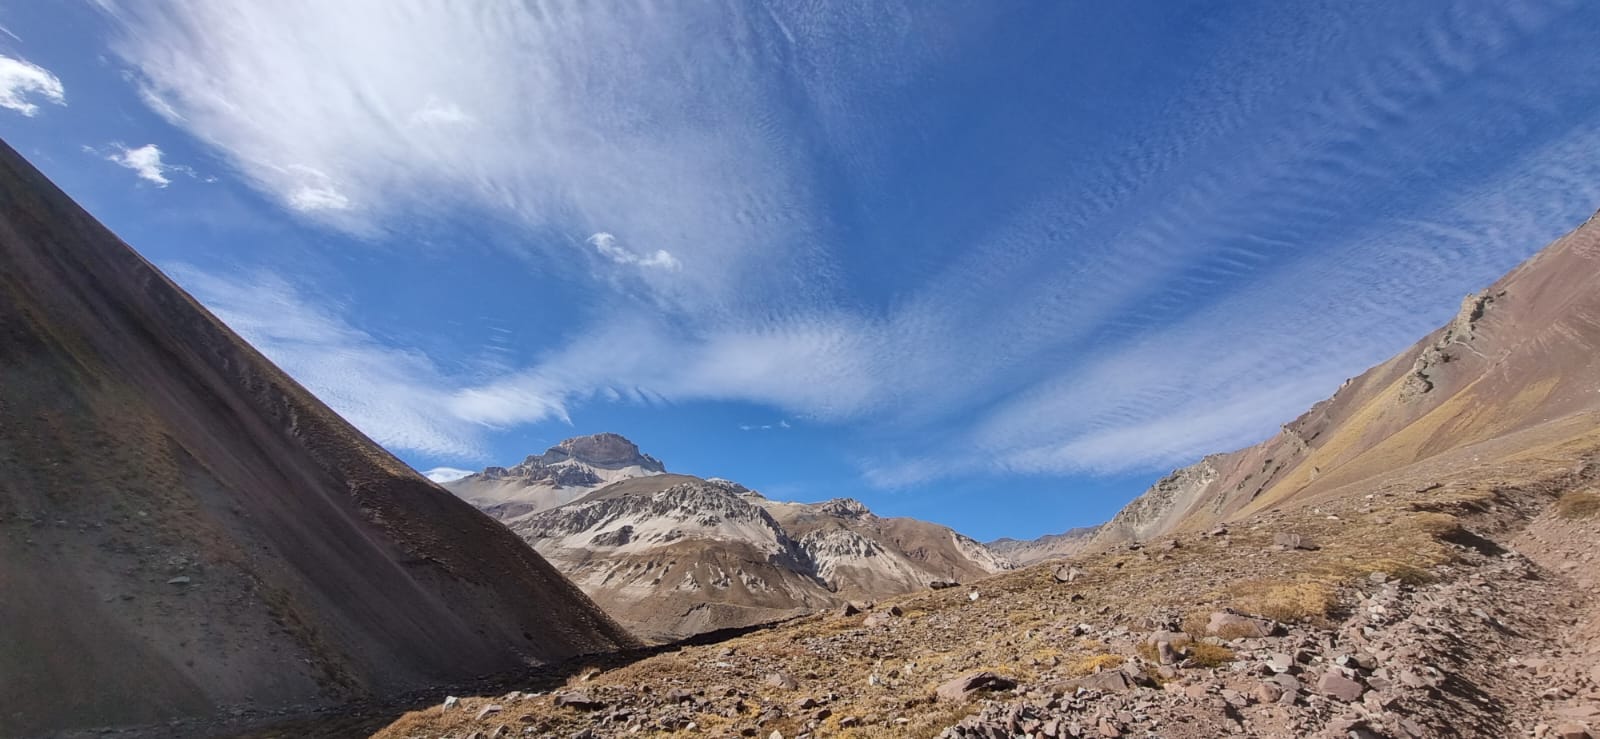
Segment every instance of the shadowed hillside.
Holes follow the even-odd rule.
[[[322,405],[71,201],[7,146],[0,145],[0,626],[0,736],[32,735],[66,728],[153,722],[236,709],[325,704],[417,688],[633,644],[632,639],[541,558],[502,526],[416,474]]]

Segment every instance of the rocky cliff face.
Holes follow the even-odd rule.
[[[0,144],[0,470],[0,736],[33,736],[80,728],[152,722],[383,697],[635,643],[568,581],[505,528],[416,474],[312,397],[65,196],[12,150]]]
[[[569,502],[605,485],[625,479],[664,473],[665,469],[660,461],[642,453],[634,443],[613,432],[565,439],[542,454],[528,456],[523,462],[511,467],[489,467],[481,472],[444,484],[447,488],[472,504],[499,518],[510,518],[554,507]]]
[[[1162,480],[1124,509],[1097,534],[1090,547],[1099,548],[1212,526],[1221,521],[1278,506],[1356,491],[1400,470],[1496,439],[1520,438],[1530,449],[1574,424],[1592,423],[1600,404],[1593,378],[1600,377],[1600,221],[1592,218],[1484,290],[1466,297],[1454,319],[1403,353],[1346,382],[1337,393],[1284,426],[1278,435],[1253,447],[1209,457]],[[1512,454],[1501,444],[1495,454]]]
[[[879,518],[858,501],[843,498],[810,505],[772,501],[732,481],[664,474],[621,481],[563,506],[508,519],[507,524],[577,582],[609,612],[647,639],[663,641],[711,630],[763,623],[838,605],[850,600],[867,600],[924,589],[931,584],[969,580],[1009,568],[1010,564],[973,541],[944,527],[919,521]]]

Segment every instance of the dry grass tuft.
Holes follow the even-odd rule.
[[[1083,658],[1073,663],[1070,668],[1070,672],[1075,676],[1085,676],[1105,670],[1118,668],[1125,663],[1126,658],[1120,655],[1103,653]]]
[[[1600,515],[1600,494],[1590,491],[1573,491],[1563,495],[1556,501],[1556,512],[1558,516],[1568,519],[1576,519],[1593,518]]]
[[[1225,647],[1202,643],[1195,643],[1190,646],[1188,652],[1188,658],[1194,661],[1197,665],[1207,668],[1217,668],[1234,661],[1237,656],[1232,650]]]
[[[1304,623],[1325,619],[1337,603],[1336,594],[1329,585],[1315,581],[1304,581],[1247,580],[1230,587],[1234,605],[1240,611],[1256,614],[1281,622],[1292,623]]]
[[[1232,662],[1238,657],[1231,649],[1200,642],[1178,641],[1171,645],[1197,666],[1205,668],[1216,668]],[[1141,643],[1135,648],[1139,657],[1153,664],[1159,663],[1159,655],[1157,647],[1151,644]]]

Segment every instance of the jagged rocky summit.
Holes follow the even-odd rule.
[[[856,601],[868,601],[942,585],[972,580],[1013,567],[1010,561],[947,527],[911,519],[878,517],[859,501],[843,498],[816,503],[777,502],[730,480],[664,473],[662,464],[619,435],[603,434],[567,440],[513,468],[491,468],[451,488],[502,520],[578,584],[608,612],[646,640],[666,641],[694,634],[770,622]],[[482,494],[490,484],[514,481],[518,503]],[[568,502],[542,506],[554,493],[571,497]]]

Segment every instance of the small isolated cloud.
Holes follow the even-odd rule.
[[[768,431],[778,429],[788,429],[792,427],[787,420],[780,420],[776,423],[758,424],[741,424],[738,428],[742,431]]]
[[[157,145],[149,144],[136,148],[132,148],[119,144],[112,144],[113,152],[106,156],[108,160],[135,172],[139,178],[161,187],[165,187],[170,184],[170,180],[165,174],[170,171],[181,171],[191,174],[186,168],[170,165],[163,161],[163,153]]]
[[[463,125],[473,123],[476,119],[465,111],[458,105],[452,102],[444,102],[437,99],[429,99],[425,105],[412,113],[409,119],[413,125],[434,126]]]
[[[645,268],[658,268],[676,272],[681,269],[681,264],[672,254],[664,250],[658,250],[647,256],[641,256],[617,244],[615,236],[606,232],[596,232],[585,241],[597,250],[602,256],[619,265],[635,265]]]
[[[442,466],[433,468],[424,472],[424,476],[437,483],[445,483],[461,479],[469,475],[473,474],[473,471],[462,469]]]
[[[23,60],[0,55],[0,106],[30,117],[37,115],[40,107],[27,99],[31,95],[38,95],[48,102],[60,105],[66,105],[63,85],[55,75],[43,68]]]

